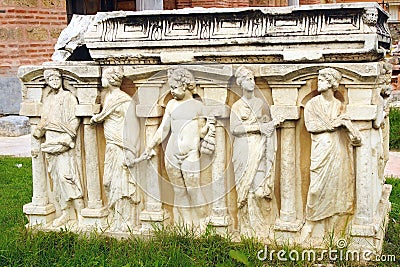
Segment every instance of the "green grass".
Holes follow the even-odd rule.
[[[390,111],[389,115],[390,127],[390,137],[389,146],[392,151],[392,149],[396,150],[400,150],[400,108],[391,108]]]
[[[385,237],[385,241],[383,247],[384,254],[388,254],[395,255],[397,259],[397,264],[400,264],[400,178],[388,178],[385,183],[391,184],[393,188],[389,199],[392,204],[392,208],[389,217],[389,222],[387,231]]]
[[[27,219],[22,215],[22,205],[26,203],[30,202],[32,194],[32,181],[31,160],[26,158],[12,158],[0,157],[0,254],[3,258],[3,251],[8,249],[6,246],[15,242],[16,234],[19,234],[23,230],[23,226],[27,223]],[[2,262],[2,258],[0,258],[0,265],[4,265]]]
[[[119,240],[94,233],[89,236],[82,236],[66,231],[56,233],[36,232],[27,231],[24,226],[28,222],[22,213],[22,206],[31,200],[32,189],[31,164],[30,159],[20,158],[0,157],[0,208],[0,266],[221,266],[312,266],[314,263],[301,261],[293,262],[279,262],[276,258],[271,262],[258,260],[256,252],[265,247],[255,239],[244,238],[239,242],[234,242],[229,238],[224,238],[217,235],[210,229],[200,236],[194,230],[181,227],[173,227],[157,230],[152,238],[133,237],[129,239]],[[393,206],[390,216],[391,217],[385,240],[383,253],[396,255],[400,260],[400,180],[390,178],[386,181],[393,185],[391,199]],[[357,263],[341,262],[335,262],[335,266],[357,266]],[[284,246],[279,248],[288,251],[294,247]],[[268,247],[270,249],[277,249],[276,245]],[[392,266],[400,265],[400,262],[395,262]],[[385,263],[380,266],[391,266]],[[302,249],[295,247],[300,253]],[[16,164],[23,164],[20,168]]]

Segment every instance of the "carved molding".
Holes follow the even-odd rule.
[[[192,52],[197,61],[225,63],[230,62],[245,63],[245,60],[252,63],[265,62],[299,61],[300,59],[310,61],[317,59],[308,57],[298,58],[298,53],[292,53],[295,58],[282,58],[286,53],[282,49],[290,51],[300,51],[301,47],[312,44],[317,46],[314,52],[319,62],[373,60],[380,59],[383,55],[381,49],[390,49],[390,34],[387,26],[388,14],[375,3],[363,3],[365,4],[321,5],[292,8],[263,8],[219,9],[216,13],[209,10],[196,9],[156,12],[111,12],[98,15],[97,21],[85,35],[85,42],[90,51],[93,58],[101,64],[159,64],[163,61],[159,53],[173,51],[166,49],[172,47],[187,47],[180,52]],[[230,52],[238,50],[240,46],[245,46],[248,53],[239,56],[218,54],[214,52]],[[211,54],[210,47],[219,47]],[[337,38],[344,35],[348,38]]]

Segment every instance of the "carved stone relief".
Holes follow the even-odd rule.
[[[175,223],[193,224],[197,225],[207,217],[206,205],[206,201],[200,185],[200,161],[201,139],[209,136],[206,140],[209,145],[202,150],[207,149],[207,153],[212,152],[212,138],[215,133],[215,126],[205,119],[203,112],[203,103],[193,98],[195,91],[195,81],[192,73],[186,69],[182,68],[178,68],[168,70],[168,81],[173,99],[168,102],[160,125],[153,138],[146,148],[139,160],[143,158],[150,159],[154,153],[154,148],[163,142],[170,133],[165,152],[165,168],[173,187],[174,195],[174,203],[173,214]]]
[[[53,221],[53,227],[58,227],[63,225],[72,219],[81,220],[80,212],[84,208],[83,195],[83,191],[81,181],[81,172],[79,169],[75,151],[77,132],[80,123],[79,119],[75,115],[75,110],[78,103],[76,97],[69,91],[65,90],[62,86],[62,74],[57,70],[46,70],[43,75],[50,89],[48,95],[43,97],[43,109],[41,119],[34,131],[33,136],[38,139],[44,137],[44,141],[41,145],[41,150],[45,155],[47,163],[47,171],[53,184],[53,191],[55,199],[61,210],[61,215]]]
[[[276,142],[276,135],[275,128],[283,121],[276,120],[272,120],[268,104],[264,102],[259,98],[254,95],[255,84],[254,75],[251,71],[242,66],[238,68],[235,75],[237,83],[243,89],[243,95],[238,101],[233,104],[230,117],[230,129],[234,137],[233,144],[233,152],[232,159],[235,176],[237,196],[237,202],[239,225],[240,233],[245,234],[269,237],[269,230],[274,223],[277,215],[277,205],[274,190]]]
[[[120,90],[123,76],[123,69],[120,67],[108,67],[103,70],[102,79],[103,90],[108,90],[105,94],[103,108],[101,112],[93,116],[90,120],[91,124],[103,123],[106,143],[103,182],[108,202],[108,207],[110,211],[109,223],[111,226],[110,231],[122,232],[126,232],[138,225],[138,212],[140,201],[140,195],[136,180],[137,172],[135,165],[129,168],[125,157],[137,157],[139,152],[140,145],[139,134],[140,128],[139,121],[135,113],[135,106],[130,96],[126,93]]]
[[[334,97],[334,91],[337,90],[342,76],[340,72],[332,68],[326,68],[319,71],[318,80],[318,91],[320,95],[313,97],[306,105],[304,111],[306,128],[311,134],[312,143],[311,150],[310,183],[307,199],[306,210],[306,225],[311,229],[304,229],[303,232],[312,231],[313,224],[322,220],[325,222],[325,227],[323,232],[328,232],[335,228],[335,217],[346,215],[353,214],[354,210],[354,193],[355,189],[354,180],[354,172],[353,151],[352,146],[358,146],[362,145],[361,135],[345,114],[345,108],[339,100]]]
[[[386,108],[390,93],[390,66],[382,60],[390,41],[386,29],[387,14],[376,3],[362,3],[273,10],[268,8],[225,10],[213,14],[205,10],[189,10],[135,13],[125,12],[100,13],[84,37],[94,62],[47,63],[42,66],[21,67],[19,74],[24,85],[24,100],[20,113],[30,117],[32,128],[33,193],[32,202],[23,207],[31,226],[50,230],[74,224],[73,231],[96,230],[119,236],[152,232],[154,225],[183,224],[204,230],[207,225],[216,228],[218,233],[254,236],[265,242],[292,242],[321,247],[326,236],[339,229],[352,241],[353,248],[364,249],[368,243],[379,253],[385,229],[385,219],[390,206],[388,199],[391,188],[384,183],[383,169],[387,160],[388,138]],[[67,86],[62,87],[62,76],[74,77]],[[123,78],[130,79],[129,89],[122,83]]]
[[[131,64],[138,64],[135,56],[130,59],[126,54],[122,54],[118,51],[111,53],[104,49],[117,44],[129,50],[135,55],[141,55],[139,64],[146,64],[146,60],[163,60],[161,55],[177,45],[181,46],[180,54],[187,53],[202,60],[209,59],[210,55],[219,62],[228,57],[225,62],[235,62],[243,63],[247,57],[254,58],[262,57],[262,61],[272,57],[274,62],[279,62],[282,57],[288,57],[288,52],[297,50],[302,45],[305,53],[308,47],[314,46],[313,54],[308,56],[308,61],[314,60],[319,62],[352,61],[354,56],[367,59],[376,60],[380,57],[366,52],[381,47],[388,49],[390,45],[390,35],[386,25],[387,16],[374,5],[349,5],[343,4],[339,12],[337,5],[323,6],[315,6],[315,8],[282,8],[277,11],[273,11],[268,8],[227,10],[216,14],[206,10],[199,10],[193,14],[180,10],[170,12],[169,16],[161,17],[156,14],[149,16],[139,16],[133,12],[114,12],[107,15],[98,15],[97,22],[85,36],[87,45],[94,60],[101,62],[106,58],[132,60]],[[339,37],[348,34],[353,34],[359,36],[352,42],[348,42]],[[291,61],[301,61],[306,54],[291,53]],[[351,54],[346,56],[341,47],[355,49]],[[208,46],[222,45],[217,51],[209,50]],[[370,34],[377,34],[379,44],[371,38]],[[245,54],[240,53],[242,44],[247,46]],[[188,62],[179,57],[175,59],[177,63]]]

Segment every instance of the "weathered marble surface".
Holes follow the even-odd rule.
[[[52,56],[52,61],[67,61],[72,55],[75,50],[85,45],[84,37],[85,33],[89,30],[89,28],[93,23],[95,21],[96,17],[92,15],[77,15],[75,14],[68,25],[61,33],[54,48],[54,52]]]
[[[180,223],[192,225],[201,230],[209,224],[222,234],[226,232],[256,236],[267,243],[274,239],[280,242],[295,242],[318,247],[324,246],[323,239],[334,231],[351,239],[350,248],[381,250],[390,205],[388,198],[392,187],[384,184],[383,170],[387,160],[388,138],[386,109],[389,97],[390,65],[383,60],[390,43],[386,22],[389,17],[376,3],[304,6],[291,8],[203,9],[154,12],[117,12],[99,14],[84,38],[94,62],[51,62],[38,66],[20,67],[19,76],[23,84],[23,100],[20,113],[29,117],[32,128],[33,193],[32,202],[23,207],[31,227],[55,230],[60,227],[69,226],[76,231],[94,229],[118,236],[151,232],[153,225]],[[65,163],[73,158],[74,153],[83,195],[68,198],[67,205],[61,204],[59,188],[54,186],[60,178],[51,171],[55,165],[47,159],[65,157]],[[64,134],[61,130],[41,134],[47,117],[55,116],[66,111],[77,124]],[[74,103],[69,109],[52,96],[50,87],[55,87]],[[54,86],[44,74],[54,69],[62,73],[62,82]],[[54,143],[63,150],[55,153],[48,149],[48,142],[59,135],[66,137],[68,142],[60,140]],[[67,219],[62,218],[66,206],[69,211]],[[55,125],[68,125],[55,120]]]
[[[344,61],[349,62],[363,60],[376,61],[383,55],[385,49],[390,49],[390,34],[386,23],[388,14],[374,3],[354,3],[338,5],[332,4],[275,8],[205,9],[189,9],[165,11],[168,16],[159,17],[157,11],[131,12],[112,12],[106,16],[99,14],[94,25],[84,37],[93,58],[100,63],[109,64],[115,62],[124,63],[145,64],[193,62],[244,63],[264,63],[289,61],[296,62],[327,62]],[[210,48],[218,45],[218,50]]]

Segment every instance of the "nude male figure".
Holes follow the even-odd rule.
[[[147,145],[146,149],[141,158],[151,158],[153,148],[162,143],[169,133],[171,134],[168,140],[165,152],[165,166],[166,170],[174,189],[174,221],[186,224],[197,224],[200,220],[206,216],[204,195],[200,187],[200,141],[212,127],[211,125],[206,123],[202,113],[203,107],[203,103],[193,98],[195,88],[194,77],[189,71],[183,68],[175,68],[168,71],[168,81],[173,99],[168,102],[161,124],[154,136],[151,142]]]

